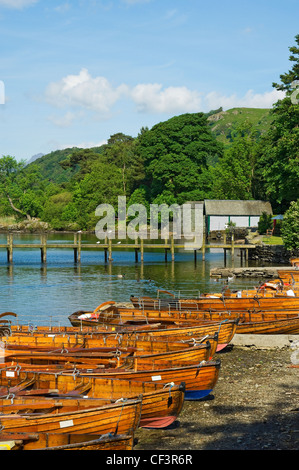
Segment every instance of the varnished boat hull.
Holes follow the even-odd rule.
[[[210,297],[204,296],[197,299],[159,300],[161,301],[147,299],[143,301],[137,299],[131,298],[134,308],[141,311],[146,310],[156,310],[160,311],[164,310],[174,312],[174,311],[207,310],[220,310],[237,311],[257,309],[274,309],[278,308],[283,309],[299,309],[299,297],[292,297],[280,295],[276,297],[266,297],[257,295],[250,297],[245,296],[240,298],[224,296],[220,298],[212,295]],[[130,309],[119,308],[117,309],[124,314],[126,309],[129,314]],[[102,312],[102,316],[108,315],[108,313]],[[117,308],[112,306],[110,310]]]
[[[77,411],[63,413],[23,415],[0,415],[0,425],[8,432],[49,432],[53,433],[58,432],[62,433],[83,434],[81,433],[105,434],[112,432],[123,434],[133,433],[139,425],[142,403],[142,399],[137,400],[132,400],[119,404],[114,404],[96,408],[85,409]]]
[[[3,395],[6,396],[10,393],[16,395],[15,404],[26,402],[30,400],[33,402],[38,399],[30,397],[31,398],[22,397],[22,394],[27,394],[26,382],[29,382],[28,393],[37,388],[39,394],[43,394],[43,391],[52,390],[52,393],[61,396],[66,395],[70,396],[83,395],[90,398],[81,400],[77,406],[95,406],[91,399],[111,400],[112,401],[123,399],[136,399],[137,396],[142,395],[142,407],[139,426],[142,427],[145,420],[148,427],[162,427],[175,420],[181,412],[183,407],[185,392],[185,384],[181,383],[164,385],[156,382],[143,382],[131,380],[116,380],[109,378],[101,378],[91,379],[88,376],[83,378],[74,376],[71,373],[67,376],[62,376],[54,373],[35,373],[30,371],[30,373],[15,371],[15,368],[11,368],[2,372],[2,385],[7,385],[11,387],[3,390]],[[23,381],[24,385],[18,393],[17,386]],[[2,398],[2,404],[10,404]],[[51,403],[51,398],[47,400]],[[68,398],[68,406],[70,406]]]
[[[237,330],[238,334],[285,334],[293,334],[291,335],[299,334],[299,316],[297,317],[278,320],[264,320],[264,321],[248,323],[244,322],[244,323],[240,322]]]
[[[0,432],[0,450],[52,450],[56,451],[67,450],[85,450],[89,451],[93,450],[110,451],[128,451],[133,449],[134,442],[134,438],[133,434],[111,436],[111,435],[98,437],[98,435],[90,434],[34,433],[22,433],[18,432],[14,433],[4,432]]]
[[[172,383],[178,384],[185,382],[185,399],[189,399],[193,390],[192,398],[202,398],[210,394],[217,382],[221,364],[220,360],[212,361],[203,362],[197,365],[178,367],[167,369],[159,369],[148,371],[113,371],[89,374],[78,374],[75,381],[73,375],[49,373],[44,373],[38,374],[38,381],[36,378],[36,373],[32,372],[16,372],[13,378],[13,371],[8,375],[7,371],[2,371],[2,393],[0,388],[0,394],[4,395],[11,391],[11,393],[16,393],[15,388],[7,389],[7,384],[17,384],[20,386],[21,377],[26,382],[34,381],[34,386],[37,388],[43,387],[47,389],[57,389],[63,393],[71,393],[75,391],[76,385],[82,383],[82,387],[87,387],[89,393],[96,394],[97,378],[109,380],[112,379],[123,379],[129,384],[131,380],[134,382],[154,382],[159,386]],[[80,390],[77,389],[78,394]]]

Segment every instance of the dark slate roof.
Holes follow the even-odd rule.
[[[273,214],[271,205],[269,202],[252,200],[205,200],[204,203],[205,210],[204,211],[206,215],[214,215],[247,216],[260,216],[264,212],[269,214]]]

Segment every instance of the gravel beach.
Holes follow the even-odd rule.
[[[205,450],[299,450],[299,368],[294,367],[291,361],[292,350],[288,347],[280,349],[275,348],[269,350],[229,345],[223,352],[216,354],[221,360],[220,375],[212,396],[202,401],[185,401],[183,409],[176,423],[172,428],[163,430],[148,430],[139,428],[136,434],[138,442],[134,449],[139,450],[173,451],[178,450],[186,451]]]

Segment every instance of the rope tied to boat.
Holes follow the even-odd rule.
[[[122,407],[117,421],[115,430],[114,435],[117,435],[118,433],[118,428],[121,416],[122,416],[122,414],[125,404],[127,401],[127,399],[122,398],[119,400],[122,400]]]
[[[172,397],[171,392],[172,388],[176,385],[175,384],[174,382],[170,382],[170,383],[165,384],[163,388],[164,389],[168,387],[169,387],[168,405],[168,408],[172,403]]]
[[[200,362],[197,368],[196,377],[198,376],[199,372],[203,365],[205,365],[207,361],[204,360]]]

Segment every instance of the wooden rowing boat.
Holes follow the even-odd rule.
[[[8,361],[14,361],[38,366],[42,365],[60,365],[64,370],[67,366],[77,365],[81,364],[81,371],[89,369],[94,373],[103,370],[111,371],[110,369],[118,370],[119,368],[131,370],[148,370],[157,369],[161,367],[167,367],[180,366],[192,364],[197,364],[202,361],[206,361],[210,359],[215,351],[216,347],[211,352],[211,346],[209,342],[184,348],[179,350],[165,352],[153,354],[117,356],[114,361],[103,358],[102,353],[98,356],[97,353],[89,352],[85,350],[70,353],[61,351],[53,352],[49,351],[47,352],[35,351],[32,349],[24,350],[3,349],[2,352],[3,357],[1,367]]]
[[[139,426],[149,428],[165,428],[174,422],[180,414],[183,407],[185,391],[185,384],[183,383],[176,385],[172,383],[164,386],[158,386],[153,383],[131,382],[126,384],[124,380],[104,379],[97,379],[96,383],[85,398],[72,397],[71,393],[56,393],[60,396],[50,398],[45,396],[33,397],[16,396],[0,400],[0,412],[5,414],[25,411],[28,412],[47,410],[58,411],[72,411],[85,408],[98,407],[102,404],[107,404],[113,402],[117,399],[119,401],[126,399],[135,399],[139,392],[142,399],[142,407]],[[42,382],[42,378],[38,378],[40,385]],[[96,397],[89,397],[90,393]]]
[[[188,310],[180,311],[174,310],[168,311],[163,309],[158,311],[153,309],[145,310],[140,310],[136,308],[128,309],[111,307],[106,317],[102,317],[98,320],[103,322],[106,320],[111,325],[118,322],[129,321],[138,321],[142,318],[147,318],[148,320],[163,321],[167,319],[177,323],[178,325],[183,323],[193,325],[197,323],[230,320],[234,319],[239,321],[236,328],[236,333],[245,332],[244,324],[247,323],[246,327],[248,332],[253,333],[260,331],[260,323],[264,321],[273,322],[272,327],[273,334],[281,334],[285,331],[283,327],[287,322],[279,322],[284,319],[293,319],[289,324],[289,328],[292,324],[292,331],[297,331],[298,323],[299,309],[294,309],[288,310],[283,308],[269,309],[263,309],[257,306],[253,309],[243,310],[200,310]],[[236,298],[231,300],[240,300]]]
[[[138,396],[142,396],[142,408],[139,426],[153,428],[165,428],[174,422],[182,411],[185,394],[185,384],[181,382],[170,382],[166,384],[158,381],[143,382],[130,379],[95,378],[78,376],[78,371],[69,374],[41,372],[35,372],[8,367],[6,370],[2,370],[2,393],[0,388],[0,393],[3,397],[10,396],[16,404],[16,399],[26,399],[27,396],[32,401],[36,395],[40,401],[43,396],[43,402],[47,394],[57,396],[60,401],[62,397],[82,397],[81,406],[91,406],[92,399],[107,400],[111,401],[126,399],[134,399]]]
[[[210,394],[217,382],[221,364],[220,360],[214,361],[203,361],[196,365],[192,365],[177,367],[135,371],[133,370],[119,370],[108,369],[91,375],[87,373],[80,373],[76,374],[63,372],[59,373],[43,372],[42,373],[17,371],[7,371],[2,370],[1,374],[0,396],[6,396],[8,392],[16,394],[31,392],[32,386],[36,389],[40,389],[42,384],[44,389],[49,391],[58,389],[62,393],[82,393],[82,387],[87,387],[89,395],[96,384],[95,380],[99,378],[106,379],[124,379],[127,381],[156,382],[163,385],[171,383],[179,384],[185,382],[185,399],[200,399]],[[42,383],[40,382],[43,374],[44,379]]]
[[[267,317],[262,320],[263,321],[248,322],[240,320],[237,330],[237,334],[293,334],[291,335],[299,334],[299,315],[295,317],[276,319],[271,319]]]
[[[102,435],[110,432],[123,434],[134,433],[139,424],[141,414],[142,402],[142,398],[134,400],[125,400],[120,403],[115,403],[93,408],[82,408],[76,411],[53,413],[43,413],[21,414],[8,415],[4,414],[0,414],[0,427],[7,432],[25,432],[29,433],[33,432],[70,433],[74,434],[87,433]]]
[[[295,286],[299,281],[299,269],[297,268],[292,268],[294,269],[281,270],[277,270],[279,278],[280,279],[285,283],[287,283],[292,286]]]
[[[177,335],[172,338],[170,332],[168,336],[161,337],[157,335],[153,336],[147,333],[152,330],[143,330],[136,334],[118,333],[104,334],[100,333],[94,334],[69,334],[66,339],[65,333],[60,333],[48,335],[36,332],[31,334],[25,333],[15,333],[2,338],[2,348],[9,349],[23,349],[28,348],[34,351],[57,351],[61,353],[65,351],[76,353],[82,353],[95,352],[100,357],[103,351],[103,357],[112,357],[116,354],[125,356],[134,354],[139,355],[147,353],[170,352],[188,348],[196,342],[193,338],[183,342],[181,338]],[[217,347],[218,335],[216,330],[214,334],[204,338],[200,341],[203,349],[208,347],[205,341],[209,341],[210,350],[213,355]],[[198,336],[194,330],[194,336]]]
[[[115,452],[124,450],[128,451],[133,449],[134,441],[134,434],[120,434],[114,435],[110,433],[106,435],[99,436],[94,434],[51,433],[42,433],[0,432],[0,450],[52,450],[56,451],[67,450],[94,450],[111,451]]]
[[[214,348],[215,342],[218,342],[215,350],[220,351],[230,343],[236,331],[238,320],[238,316],[234,319],[226,319],[222,320],[220,315],[217,313],[217,320],[210,321],[206,318],[211,315],[209,312],[205,318],[201,321],[179,321],[177,322],[170,317],[163,322],[160,318],[159,328],[147,329],[143,330],[141,329],[128,331],[125,329],[117,332],[106,329],[102,331],[85,332],[77,329],[77,327],[68,327],[61,332],[58,328],[50,329],[45,333],[37,327],[36,331],[29,333],[27,327],[20,327],[16,330],[10,336],[1,338],[4,344],[9,343],[19,344],[26,343],[32,346],[43,345],[51,345],[57,347],[65,346],[68,350],[71,346],[94,347],[132,347],[139,351],[150,352],[167,351],[181,348],[182,341],[189,342],[187,341],[203,342],[208,340],[211,344],[212,353]]]
[[[291,296],[283,295],[271,297],[266,297],[259,295],[240,297],[232,297],[224,295],[220,296],[212,294],[211,295],[202,296],[197,299],[162,299],[138,298],[131,296],[131,300],[135,309],[141,311],[155,310],[160,311],[164,310],[174,312],[172,311],[209,310],[220,310],[237,311],[252,310],[259,307],[262,310],[277,309],[277,308],[290,310],[295,309],[299,310],[299,296]],[[116,306],[109,306],[107,310],[99,313],[99,318],[105,317],[105,313],[109,313]],[[130,309],[118,308],[121,312],[130,311]]]

